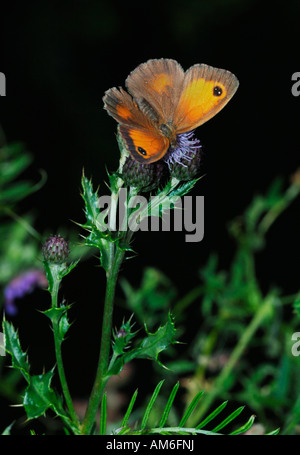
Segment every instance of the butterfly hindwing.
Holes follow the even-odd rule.
[[[165,155],[169,147],[169,140],[157,132],[154,128],[148,129],[123,125],[119,125],[119,131],[126,144],[128,150],[136,161],[146,164],[147,163],[151,163],[157,161]]]
[[[119,131],[126,144],[128,150],[137,161],[146,163],[150,163],[159,159],[165,154],[169,146],[169,142],[153,124],[151,120],[151,116],[142,111],[136,103],[128,93],[122,89],[112,88],[106,92],[103,99],[105,108],[112,117],[120,124]],[[155,115],[154,110],[152,115]],[[146,106],[143,108],[146,110]]]

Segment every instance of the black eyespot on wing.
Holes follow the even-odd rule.
[[[139,162],[144,164],[151,158],[146,151],[141,147],[136,147],[130,135],[130,132],[128,128],[124,125],[119,125],[118,128],[119,132],[121,136],[125,142],[126,146],[127,149],[135,160]]]
[[[138,152],[142,154],[143,156],[147,156],[147,152],[141,147],[139,145],[138,150]]]
[[[213,89],[213,95],[217,97],[221,96],[223,92],[222,88],[219,86],[215,86]]]

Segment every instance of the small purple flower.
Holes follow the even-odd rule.
[[[163,160],[168,164],[169,168],[174,164],[177,163],[182,166],[187,167],[189,162],[194,158],[196,154],[200,153],[201,149],[201,145],[199,140],[194,136],[194,130],[177,135],[176,140],[177,141],[175,147],[170,147]],[[184,162],[182,161],[186,161],[186,165]]]
[[[17,312],[17,308],[15,304],[15,299],[24,297],[27,294],[31,293],[37,286],[45,289],[48,285],[48,281],[44,273],[40,270],[36,269],[32,269],[22,273],[11,280],[9,284],[4,288],[4,308],[7,314],[14,316]]]

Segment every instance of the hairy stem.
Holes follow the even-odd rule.
[[[107,282],[103,317],[100,352],[98,366],[95,380],[86,414],[82,426],[82,434],[90,434],[95,421],[96,415],[101,401],[102,395],[108,379],[106,373],[108,369],[109,358],[111,342],[111,332],[112,324],[113,306],[116,286],[119,269],[124,257],[124,252],[117,248],[114,243],[110,243],[109,248],[109,262],[106,275],[107,277]]]
[[[60,379],[62,389],[69,412],[72,420],[75,425],[79,427],[79,421],[74,409],[73,402],[69,390],[65,374],[62,357],[61,344],[59,333],[59,318],[54,319],[56,320],[52,320],[54,337],[55,349],[57,367]],[[58,301],[58,293],[59,289],[60,281],[57,277],[54,277],[53,288],[51,293],[52,303],[52,307],[57,309]]]

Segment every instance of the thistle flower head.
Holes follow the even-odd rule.
[[[49,237],[45,242],[42,248],[42,253],[44,257],[45,261],[54,264],[61,264],[65,263],[67,259],[70,252],[68,243],[62,236],[58,235],[54,235]]]
[[[165,160],[168,164],[171,175],[179,180],[185,181],[186,180],[191,180],[198,173],[200,168],[201,154],[201,148],[200,141],[194,137],[194,131],[177,135],[177,142],[174,148],[170,148],[166,156]]]
[[[182,166],[186,167],[188,162],[192,160],[196,154],[200,154],[201,148],[200,142],[194,135],[194,130],[186,133],[178,134],[176,138],[176,146],[170,147],[167,153],[163,159],[167,163],[169,167],[176,163]]]
[[[159,183],[163,178],[168,168],[171,175],[181,181],[187,181],[193,179],[198,173],[200,169],[201,153],[202,148],[199,141],[194,135],[194,130],[186,133],[178,134],[176,138],[176,146],[170,146],[168,151],[162,159],[156,162],[149,164],[140,163],[130,156],[127,157],[122,170],[122,175],[125,185],[140,188],[157,187]]]
[[[166,166],[163,162],[157,162],[149,164],[143,164],[138,162],[134,159],[130,157],[127,157],[122,169],[122,177],[126,186],[138,187],[139,189],[144,188],[150,189],[149,188],[157,187],[164,174]]]

